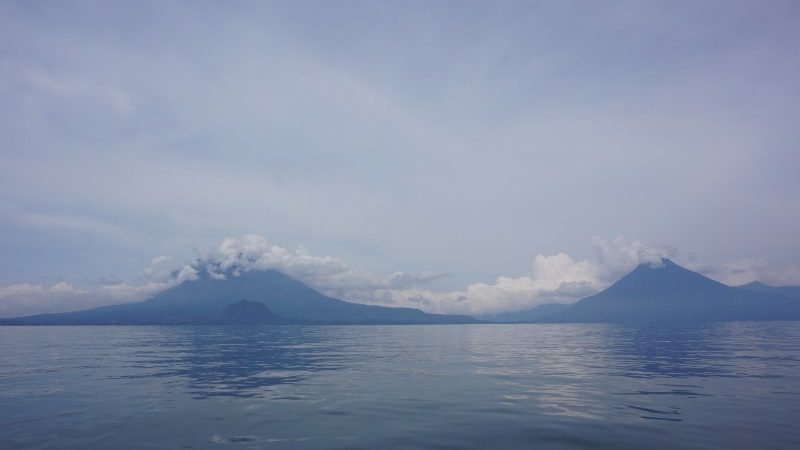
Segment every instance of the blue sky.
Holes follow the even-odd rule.
[[[178,270],[197,256],[220,255],[226,237],[269,255],[274,244],[293,255],[329,256],[345,267],[349,282],[307,278],[314,286],[362,302],[418,305],[430,310],[475,312],[530,306],[555,297],[563,302],[600,287],[634,264],[658,252],[730,284],[758,278],[778,284],[800,283],[800,190],[798,137],[800,52],[797,1],[679,1],[482,2],[3,2],[0,7],[0,301],[0,315],[63,309],[138,298],[165,285],[153,278],[153,264]],[[103,296],[112,288],[133,291],[115,300]],[[480,297],[466,295],[471,286],[489,286]],[[559,271],[543,270],[560,253]],[[390,285],[395,273],[403,273],[403,286]],[[496,300],[515,291],[514,301]]]

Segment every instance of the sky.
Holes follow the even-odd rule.
[[[722,282],[739,285],[756,279],[779,285],[800,284],[800,126],[800,27],[800,5],[795,1],[561,1],[355,2],[3,1],[0,11],[0,317],[56,311],[138,300],[196,275],[197,259],[284,270],[326,293],[357,302],[416,307],[433,312],[491,313],[577,299],[603,288],[640,263],[666,256]]]

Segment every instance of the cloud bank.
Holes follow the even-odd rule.
[[[48,285],[28,283],[0,286],[0,317],[51,312],[60,312],[142,300],[184,281],[196,279],[203,272],[215,280],[239,276],[242,272],[274,269],[298,279],[329,296],[360,303],[389,306],[418,308],[428,312],[479,315],[528,309],[545,303],[571,303],[601,290],[640,264],[659,265],[662,257],[677,259],[679,263],[728,284],[737,285],[758,279],[778,285],[800,283],[800,270],[795,265],[778,271],[761,259],[741,259],[715,266],[699,264],[694,255],[683,257],[671,247],[654,247],[620,236],[610,239],[594,238],[592,242],[595,259],[578,260],[565,253],[535,256],[528,274],[517,276],[500,276],[492,283],[473,283],[460,290],[442,291],[426,288],[425,284],[448,275],[441,273],[416,273],[396,272],[386,275],[354,269],[338,257],[315,255],[302,246],[292,251],[274,244],[259,234],[225,238],[218,246],[203,249],[193,262],[177,265],[170,256],[155,257],[136,282],[114,282],[90,288],[81,288],[64,281]]]

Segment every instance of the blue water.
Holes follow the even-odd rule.
[[[527,325],[288,327],[0,327],[0,449],[157,449],[161,448],[388,449],[681,448],[800,449],[800,322],[724,323],[670,329],[611,325]]]

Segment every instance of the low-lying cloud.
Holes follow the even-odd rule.
[[[534,259],[530,274],[518,277],[499,276],[494,283],[472,283],[462,291],[441,293],[418,288],[391,290],[381,290],[374,294],[372,303],[380,303],[395,306],[417,307],[428,311],[444,313],[488,314],[527,309],[547,303],[571,303],[605,288],[614,281],[640,264],[661,264],[661,258],[670,256],[671,252],[646,246],[637,241],[630,241],[621,236],[610,240],[594,238],[594,247],[598,261],[576,260],[564,252],[554,255],[537,255]]]
[[[222,280],[248,271],[277,270],[306,283],[329,296],[360,303],[418,308],[428,312],[480,315],[522,310],[549,303],[571,303],[601,290],[640,264],[660,265],[663,257],[675,258],[679,263],[733,286],[757,280],[779,285],[800,283],[800,268],[793,266],[783,270],[775,270],[763,259],[741,259],[718,265],[699,264],[693,254],[683,258],[673,248],[651,246],[619,236],[612,239],[594,238],[592,244],[596,258],[579,260],[565,253],[534,256],[529,274],[517,277],[499,276],[493,283],[474,283],[456,291],[439,291],[426,288],[426,283],[447,276],[443,273],[413,273],[397,272],[387,275],[371,273],[350,267],[340,257],[315,255],[303,246],[290,251],[273,243],[258,234],[225,238],[220,245],[202,251],[193,262],[177,265],[170,256],[157,256],[136,283],[122,282],[104,284],[98,287],[82,288],[64,281],[49,285],[25,283],[0,287],[0,317],[75,310],[97,306],[139,301],[188,280],[193,280],[205,273],[212,278]]]

